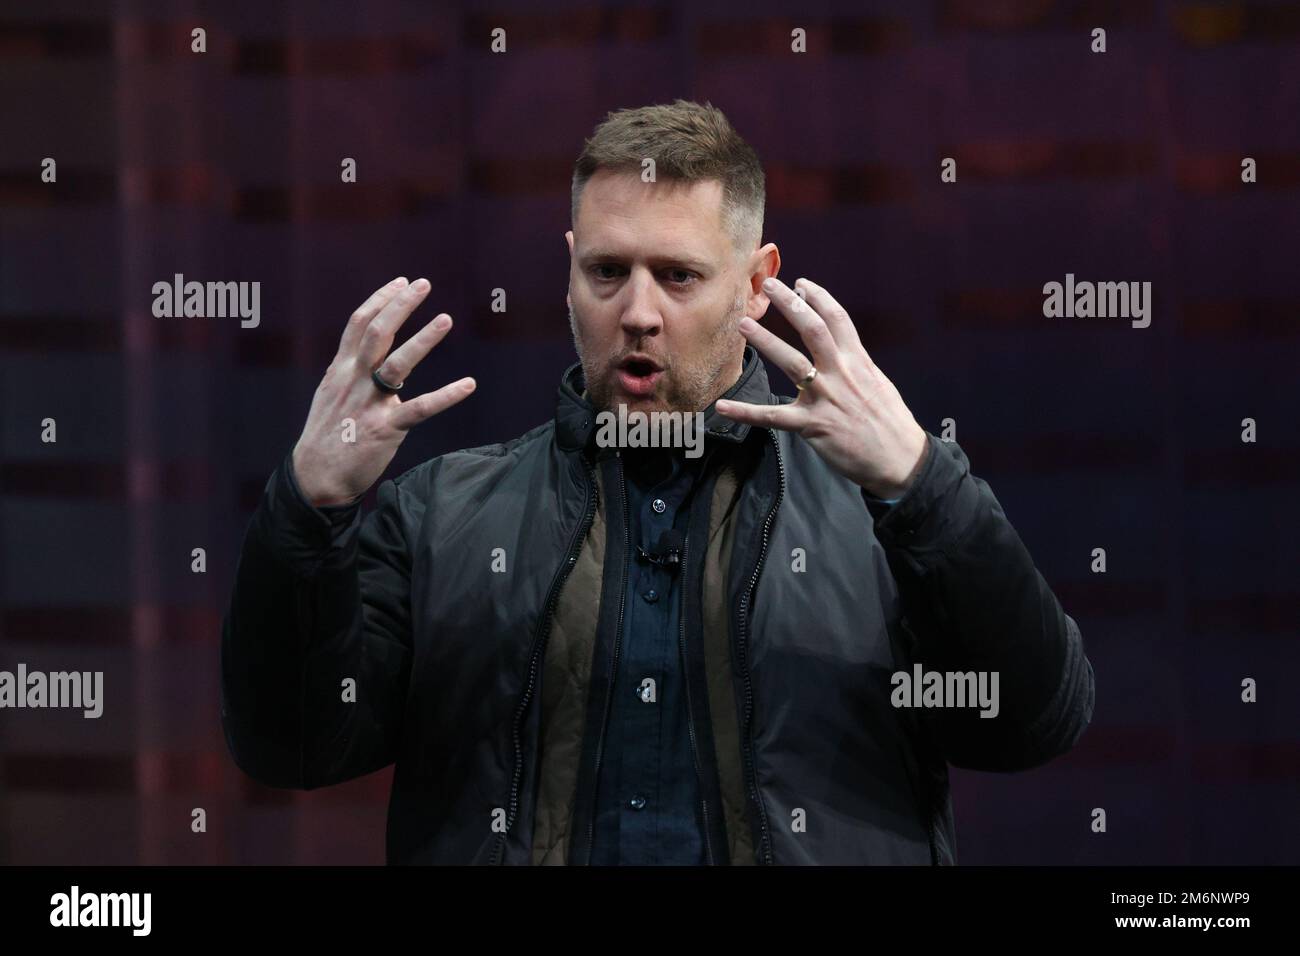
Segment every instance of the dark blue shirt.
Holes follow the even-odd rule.
[[[629,556],[615,685],[598,779],[591,863],[597,865],[705,864],[703,820],[700,814],[700,789],[689,732],[682,659],[681,574],[645,559],[637,548],[655,554],[663,531],[674,528],[685,538],[691,509],[710,457],[711,446],[702,457],[687,459],[679,449],[622,449],[627,501]],[[878,516],[899,500],[868,497],[871,511]],[[686,542],[689,554],[699,561],[704,542]]]
[[[629,529],[629,555],[622,630],[610,716],[598,780],[592,864],[703,864],[705,860],[699,784],[689,733],[681,649],[681,574],[642,557],[636,545],[653,554],[664,530],[677,529],[685,538],[688,518],[708,455],[687,459],[680,449],[622,449]]]

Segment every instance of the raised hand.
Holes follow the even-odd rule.
[[[422,278],[408,285],[406,278],[397,278],[372,294],[351,316],[341,338],[339,348],[316,391],[304,429],[292,452],[292,464],[300,488],[313,505],[342,504],[358,499],[383,474],[409,429],[466,398],[477,387],[473,378],[466,377],[429,392],[403,400],[378,388],[372,378],[372,371],[391,386],[400,386],[416,365],[445,337],[453,321],[443,312],[389,355],[395,334],[429,291],[430,283]],[[344,424],[351,419],[354,441],[344,440],[350,435]]]
[[[812,355],[810,359],[747,316],[738,325],[748,341],[802,387],[794,404],[766,406],[720,399],[715,405],[718,413],[739,422],[800,433],[830,466],[880,499],[900,497],[915,478],[925,460],[929,438],[904,403],[896,387],[873,362],[861,342],[850,316],[826,290],[802,277],[795,284],[803,296],[773,277],[764,281],[763,290],[789,320]],[[815,365],[816,372],[811,381],[806,380]]]

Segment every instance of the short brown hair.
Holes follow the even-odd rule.
[[[679,99],[672,103],[611,111],[587,139],[574,167],[571,195],[571,218],[576,223],[580,196],[587,181],[599,169],[640,173],[645,159],[654,159],[655,178],[687,183],[709,180],[720,180],[723,189],[722,216],[739,250],[756,249],[761,237],[765,206],[765,178],[758,156],[717,107]]]

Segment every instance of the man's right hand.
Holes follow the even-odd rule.
[[[300,489],[314,506],[349,503],[364,494],[386,469],[409,429],[468,397],[477,385],[470,376],[404,401],[377,388],[370,375],[376,369],[381,379],[396,386],[403,383],[414,367],[444,338],[452,324],[450,316],[442,312],[389,356],[394,335],[431,288],[428,281],[421,278],[408,285],[405,278],[398,278],[377,291],[350,316],[338,350],[316,391],[305,427],[293,450],[292,465]],[[345,441],[344,419],[353,419],[355,441]]]

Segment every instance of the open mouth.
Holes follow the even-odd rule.
[[[618,365],[618,380],[623,389],[631,395],[641,397],[653,395],[657,381],[663,372],[660,366],[650,358],[642,356],[630,356]]]

